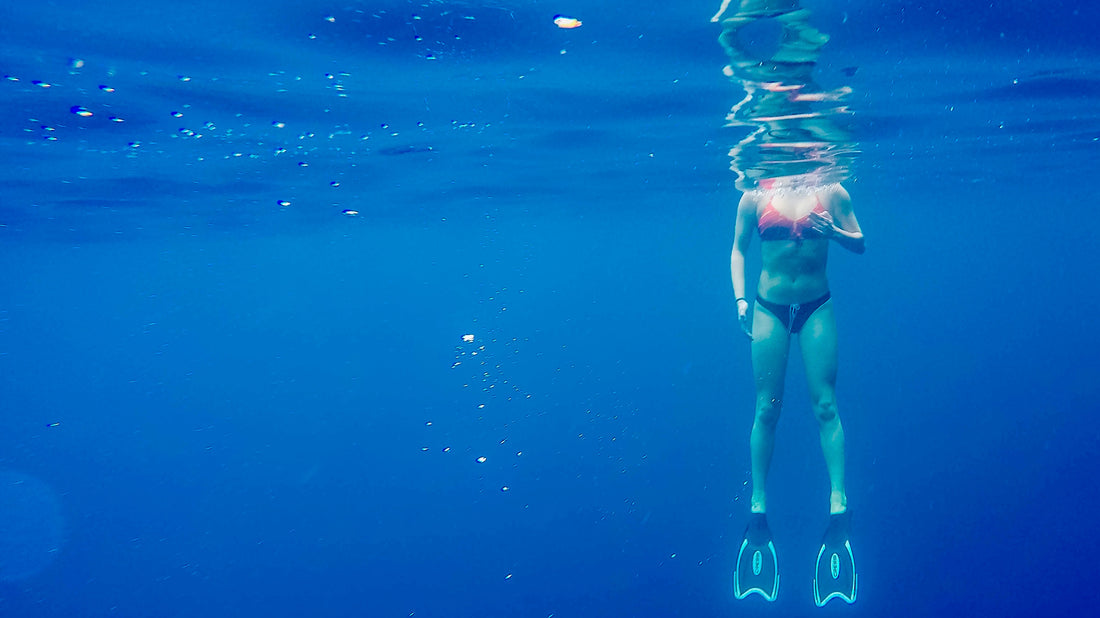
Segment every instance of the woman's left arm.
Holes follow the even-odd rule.
[[[842,247],[857,254],[862,254],[865,250],[864,236],[852,208],[850,194],[841,186],[837,185],[836,191],[832,192],[828,198],[830,208],[826,214],[814,216],[814,224],[825,236],[834,240]]]

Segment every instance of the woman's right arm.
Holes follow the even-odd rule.
[[[748,320],[748,313],[749,303],[746,296],[745,273],[745,257],[751,243],[753,233],[756,227],[757,211],[757,205],[755,197],[749,193],[744,193],[740,200],[736,217],[733,246],[730,259],[731,269],[731,277],[736,299],[738,317],[742,330],[751,338],[751,332]]]

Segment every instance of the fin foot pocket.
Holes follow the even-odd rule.
[[[777,557],[771,533],[767,525],[765,513],[752,513],[746,529],[744,539],[738,552],[737,563],[733,576],[734,594],[737,599],[743,599],[755,593],[768,601],[774,601],[778,593],[779,577]]]
[[[852,548],[849,537],[850,511],[846,510],[842,513],[832,515],[818,554],[813,585],[815,603],[819,608],[834,598],[839,598],[850,604],[855,602],[857,593],[858,581]]]

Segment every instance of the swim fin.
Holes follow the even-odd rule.
[[[813,585],[815,602],[818,607],[824,606],[830,599],[839,598],[850,604],[855,602],[856,598],[858,578],[855,569],[854,557],[849,539],[850,510],[832,515],[817,557],[816,569]]]
[[[753,593],[758,594],[768,601],[774,601],[778,593],[779,575],[776,552],[764,513],[752,513],[737,558],[737,565],[733,575],[734,592],[737,599],[742,599]]]

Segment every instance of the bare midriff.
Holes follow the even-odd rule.
[[[829,240],[825,239],[811,240],[770,240],[761,242],[762,267],[758,287],[758,295],[766,300],[781,304],[793,304],[806,302],[819,298],[829,291],[826,270]]]

